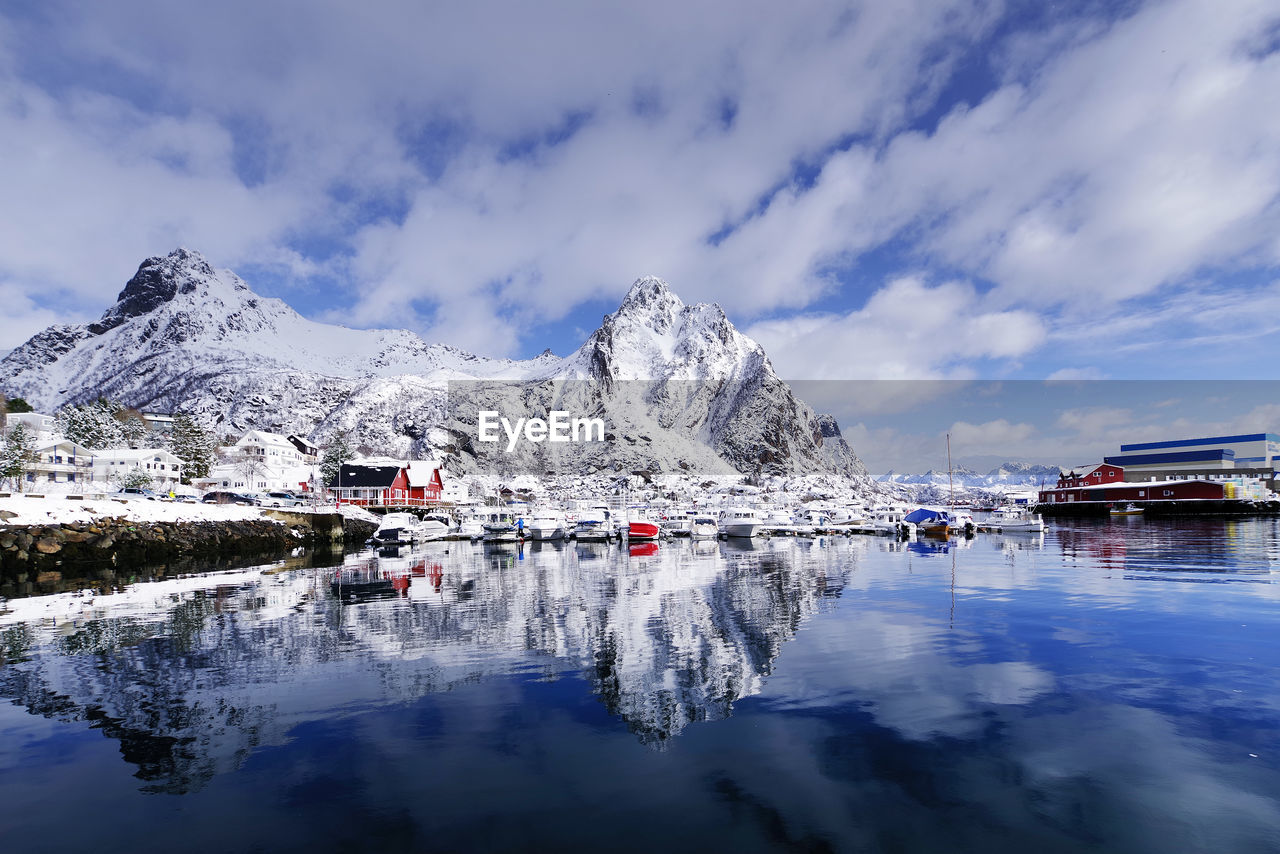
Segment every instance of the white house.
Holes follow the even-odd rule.
[[[31,431],[36,431],[37,433],[50,434],[56,430],[54,416],[35,412],[25,412],[19,413],[9,412],[6,416],[5,428],[11,428],[21,422]]]
[[[193,480],[193,486],[206,491],[213,489],[259,493],[278,491],[288,491],[300,494],[317,488],[320,478],[317,466],[296,465],[279,468],[262,465],[251,466],[241,462],[221,463],[213,466],[207,476]]]
[[[93,479],[92,457],[97,453],[68,440],[64,439],[40,445],[36,451],[37,459],[28,471],[26,478],[29,484],[38,485],[48,483],[87,483]]]
[[[234,462],[245,457],[252,457],[265,466],[275,469],[280,469],[304,465],[308,462],[302,452],[284,436],[260,430],[249,430],[235,444],[221,449],[228,462]]]
[[[118,482],[136,468],[152,478],[152,489],[165,490],[179,485],[183,464],[180,458],[163,449],[111,449],[92,452],[93,480]]]

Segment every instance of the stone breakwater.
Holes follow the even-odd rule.
[[[227,521],[141,522],[123,517],[96,518],[91,521],[28,526],[0,526],[0,582],[21,584],[59,579],[64,569],[97,566],[106,569],[134,566],[190,557],[279,554],[301,546],[333,545],[345,542],[364,542],[376,527],[372,523],[344,518],[335,514],[268,513],[273,517]]]

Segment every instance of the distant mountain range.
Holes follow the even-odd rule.
[[[603,469],[784,474],[827,473],[870,480],[865,468],[843,439],[833,418],[816,414],[779,378],[759,344],[737,331],[717,304],[684,304],[661,279],[646,277],[635,282],[620,306],[575,352],[561,359],[547,351],[530,360],[490,359],[424,340],[405,330],[358,330],[306,320],[281,300],[259,297],[232,271],[214,269],[199,253],[180,248],[164,257],[147,258],[97,323],[50,326],[0,360],[0,388],[44,412],[104,396],[144,410],[193,413],[226,434],[257,428],[303,436],[321,446],[342,430],[366,452],[405,457],[440,455],[457,471],[509,469],[514,472],[587,473]],[[603,417],[609,429],[607,442],[583,445],[522,444],[515,452],[477,442],[476,412],[488,407],[513,420],[561,409],[580,417]]]
[[[956,487],[976,488],[1002,486],[1000,485],[1036,487],[1044,483],[1056,483],[1061,467],[1054,465],[1038,465],[1016,462],[1006,462],[984,474],[965,467],[954,467],[949,478],[948,471],[930,470],[922,474],[913,474],[889,472],[876,478],[877,482],[916,485],[928,484],[945,487],[953,480]]]

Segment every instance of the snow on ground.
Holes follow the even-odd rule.
[[[24,526],[86,522],[96,518],[120,517],[139,522],[174,522],[229,521],[262,518],[263,507],[190,503],[132,498],[127,500],[114,497],[75,499],[53,495],[41,497],[16,494],[0,500],[0,509],[17,515],[0,520],[0,524]]]

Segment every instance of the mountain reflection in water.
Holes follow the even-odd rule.
[[[826,565],[797,567],[791,554],[718,543],[694,552],[686,542],[634,551],[602,543],[438,547],[361,554],[339,567],[266,575],[254,571],[160,582],[88,599],[70,594],[15,602],[43,619],[4,625],[0,693],[36,714],[67,721],[85,720],[119,742],[125,760],[136,765],[147,791],[188,792],[236,765],[258,745],[285,741],[285,698],[359,670],[379,674],[373,691],[346,702],[400,702],[482,679],[526,671],[532,658],[558,672],[580,671],[603,701],[645,744],[660,746],[692,722],[725,718],[737,699],[758,692],[782,644],[794,635],[801,621],[842,590],[841,573]]]

